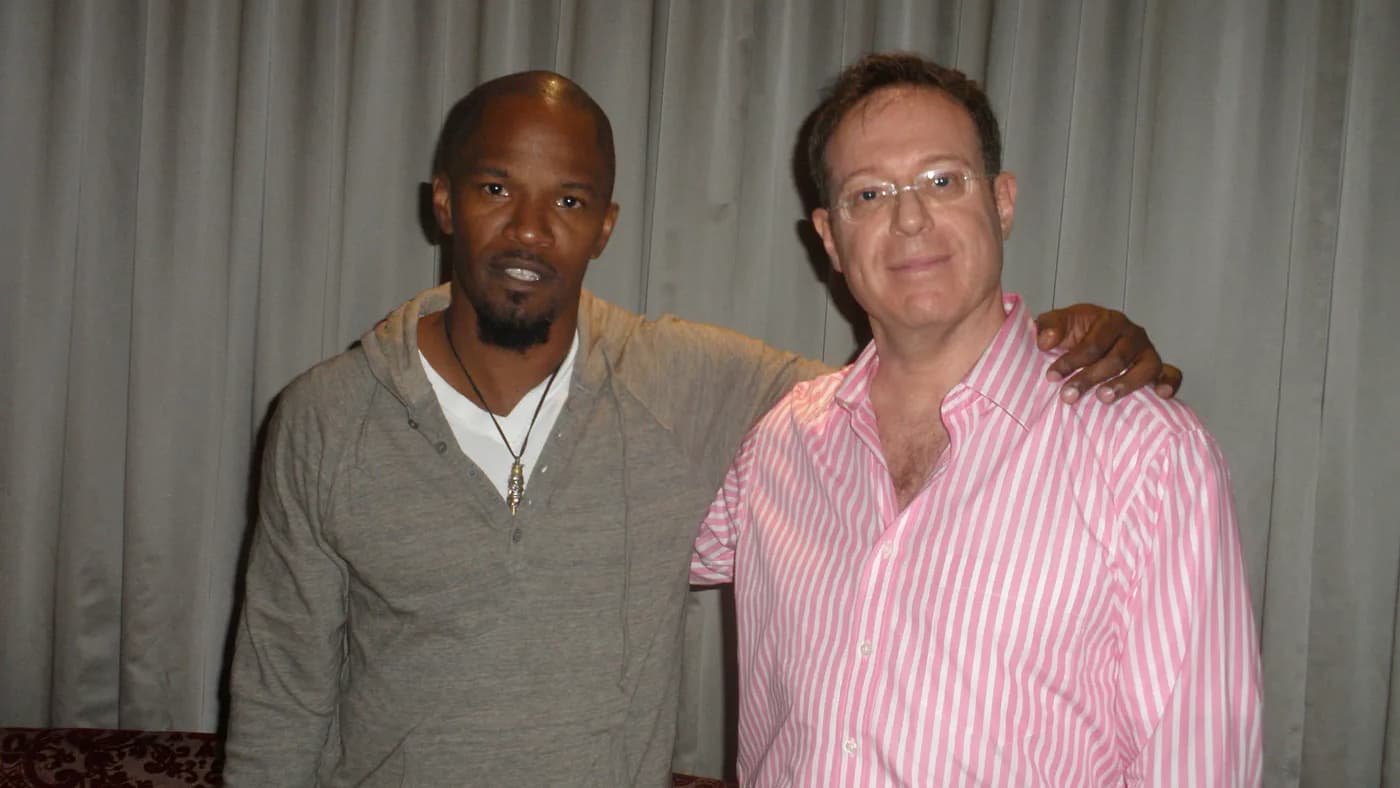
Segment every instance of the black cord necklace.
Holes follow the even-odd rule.
[[[472,389],[476,394],[513,460],[508,482],[506,499],[512,515],[515,516],[519,505],[523,499],[524,481],[522,458],[527,446],[530,435],[554,380],[562,366],[562,362],[549,377],[544,390],[537,404],[518,452],[514,450],[484,396],[471,375],[455,347],[450,330],[450,306],[444,312],[444,334],[453,357],[466,377]]]

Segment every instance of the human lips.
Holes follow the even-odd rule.
[[[512,281],[524,284],[534,284],[553,277],[556,273],[553,267],[536,255],[520,252],[504,252],[492,256],[490,266],[491,270]]]
[[[530,282],[534,282],[539,281],[541,277],[537,272],[527,268],[513,267],[507,267],[501,272],[506,276],[517,281]]]
[[[912,274],[927,272],[938,268],[949,262],[952,258],[952,254],[939,254],[935,255],[923,255],[906,258],[890,266],[889,270],[893,273],[899,274],[903,273]]]

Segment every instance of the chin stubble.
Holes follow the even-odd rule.
[[[484,343],[522,352],[532,347],[546,343],[556,310],[552,307],[543,315],[531,318],[518,313],[506,314],[489,304],[474,304],[477,321],[478,337]]]

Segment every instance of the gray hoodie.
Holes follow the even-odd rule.
[[[282,393],[270,424],[232,675],[232,707],[225,776],[229,785],[669,786],[690,543],[742,435],[793,383],[828,370],[724,329],[673,319],[647,320],[584,293],[579,310],[580,351],[565,406],[548,438],[518,515],[514,519],[482,471],[460,451],[417,357],[417,319],[448,305],[446,285],[417,295],[352,349],[305,372]]]

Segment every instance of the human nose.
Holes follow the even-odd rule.
[[[553,233],[550,223],[549,206],[538,200],[526,198],[515,201],[506,230],[508,237],[525,246],[547,246],[553,243]]]
[[[914,184],[899,187],[894,197],[893,227],[896,231],[908,235],[915,235],[923,230],[931,223],[932,217],[920,193]]]

